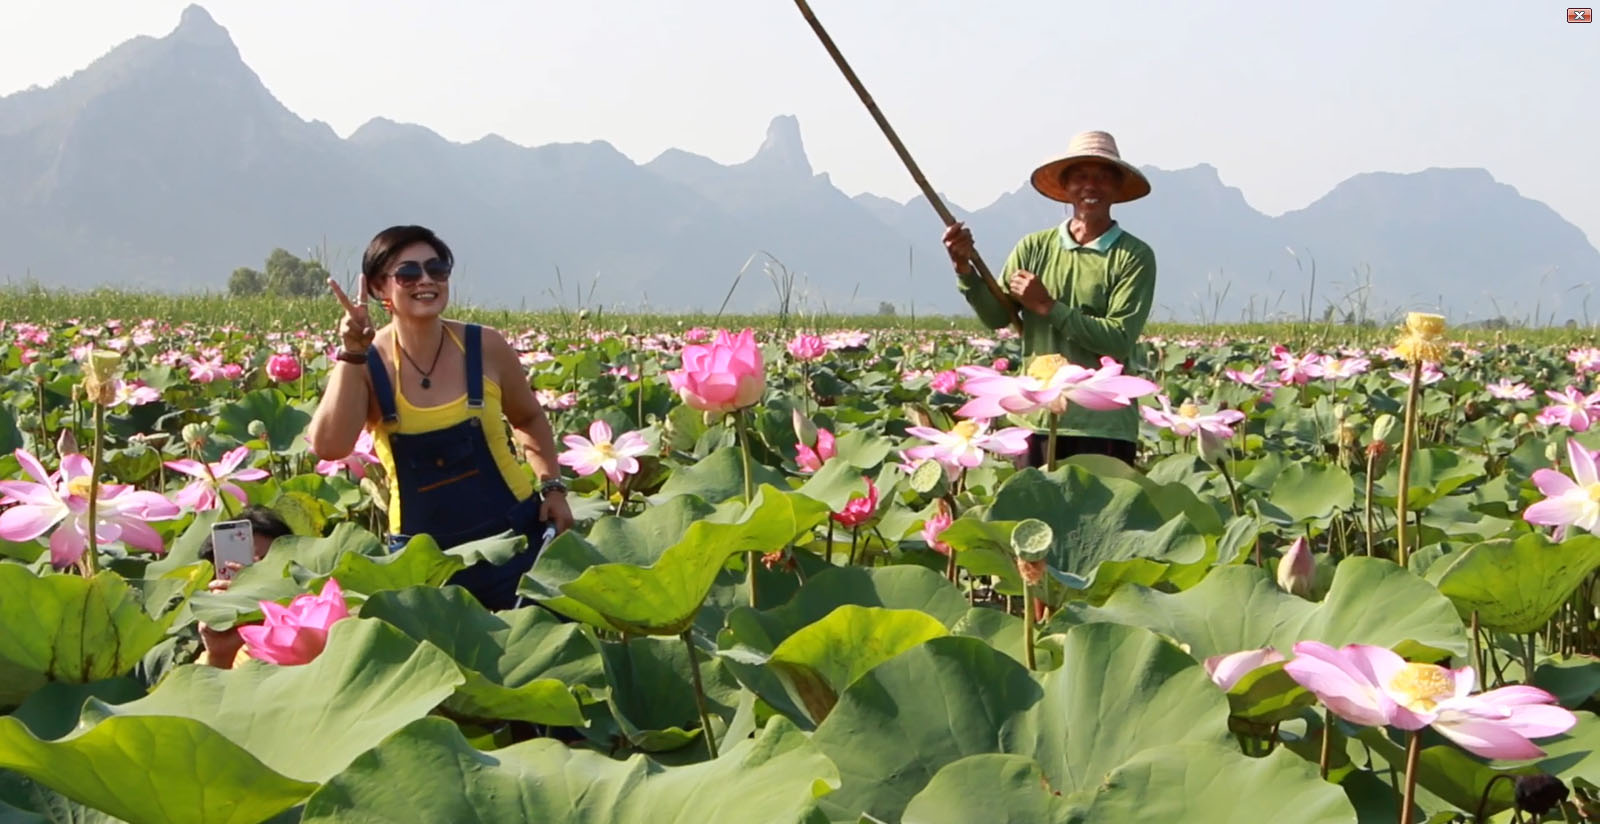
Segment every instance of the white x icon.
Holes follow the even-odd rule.
[[[1589,22],[1590,9],[1574,9],[1570,11],[1571,22]]]

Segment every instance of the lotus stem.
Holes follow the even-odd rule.
[[[1480,636],[1480,622],[1478,610],[1473,610],[1471,614],[1471,659],[1476,669],[1476,683],[1474,687],[1474,692],[1484,692],[1486,678],[1482,653],[1482,648]]]
[[[1049,435],[1046,446],[1046,458],[1047,470],[1053,472],[1056,468],[1057,440],[1057,433],[1059,417],[1054,411],[1049,414]]]
[[[733,412],[735,418],[737,433],[743,461],[743,478],[744,500],[747,507],[751,504],[753,497],[753,486],[749,436],[744,409]],[[757,578],[758,552],[753,550],[747,553],[747,582],[750,594],[750,607],[754,609],[758,608],[758,583]]]
[[[1331,760],[1331,746],[1334,723],[1334,717],[1331,710],[1326,710],[1325,712],[1319,761],[1320,778],[1327,781]]]
[[[1416,358],[1412,364],[1410,385],[1408,390],[1403,431],[1397,505],[1398,515],[1397,536],[1398,540],[1397,563],[1402,567],[1408,567],[1409,553],[1407,535],[1407,519],[1409,484],[1421,384],[1422,358]]]
[[[1035,630],[1033,617],[1034,613],[1034,598],[1032,587],[1024,584],[1024,611],[1023,620],[1025,660],[1027,668],[1031,671],[1037,670],[1034,642]]]
[[[1400,824],[1413,824],[1413,803],[1415,792],[1417,766],[1421,748],[1421,737],[1420,730],[1410,732],[1406,758],[1405,777],[1405,785],[1403,794]]]
[[[93,414],[93,425],[90,431],[90,460],[91,466],[87,513],[88,535],[87,546],[83,557],[85,577],[92,578],[98,573],[98,536],[97,519],[99,484],[99,471],[102,454],[101,449],[101,432],[104,422],[104,407],[95,402]]]
[[[1486,784],[1480,799],[1476,814],[1475,820],[1481,822],[1485,820],[1487,806],[1489,802],[1490,794],[1495,784],[1502,780],[1515,784],[1515,777],[1509,774],[1502,773],[1495,776]]]
[[[1241,505],[1236,486],[1231,477],[1231,473],[1227,470],[1227,459],[1218,462],[1217,466],[1225,481],[1229,491],[1229,498],[1232,514],[1237,518],[1241,513]]]
[[[718,758],[718,752],[714,734],[706,707],[700,670],[696,661],[696,650],[691,638],[692,628],[684,630],[681,635],[687,651],[689,667],[692,678],[699,717],[709,756],[712,760]]]
[[[1371,558],[1374,554],[1374,539],[1375,527],[1373,503],[1374,474],[1376,465],[1377,451],[1369,448],[1367,452],[1367,467],[1364,485],[1364,506],[1366,525],[1367,556]]]
[[[1536,654],[1537,632],[1528,632],[1526,640],[1526,660],[1523,685],[1532,685],[1536,664]]]

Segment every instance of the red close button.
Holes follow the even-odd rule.
[[[1567,22],[1572,23],[1592,23],[1594,18],[1592,8],[1567,8]]]

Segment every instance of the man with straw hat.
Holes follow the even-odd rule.
[[[1007,258],[1000,281],[1022,310],[1022,340],[1025,359],[1053,352],[1080,366],[1098,368],[1102,356],[1128,364],[1153,304],[1157,262],[1150,246],[1122,229],[1110,216],[1110,205],[1139,199],[1150,192],[1149,182],[1138,169],[1121,158],[1112,134],[1089,130],[1072,137],[1065,155],[1036,168],[1031,177],[1032,186],[1047,198],[1071,205],[1071,215],[1058,226],[1024,236]],[[1107,454],[1132,465],[1136,458],[1140,416],[1135,404],[1112,411],[1096,411],[1070,405],[1057,424],[1056,458],[1082,454]],[[957,222],[946,231],[943,239],[959,277],[959,288],[980,319],[992,328],[1002,328],[1012,320],[1007,308],[985,286],[972,266],[973,240],[969,229]],[[1025,421],[1036,433],[1030,442],[1029,464],[1043,466],[1049,429],[1042,412]]]

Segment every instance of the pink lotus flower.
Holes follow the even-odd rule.
[[[1570,477],[1552,469],[1538,469],[1532,475],[1533,482],[1546,499],[1530,505],[1524,512],[1524,520],[1534,524],[1558,527],[1557,540],[1561,539],[1568,528],[1574,526],[1594,534],[1600,534],[1600,473],[1595,456],[1575,440],[1569,438],[1566,445],[1573,473]]]
[[[175,499],[179,505],[192,508],[196,511],[206,511],[221,508],[219,490],[234,497],[241,505],[247,503],[247,496],[241,488],[231,481],[253,481],[267,477],[269,473],[265,470],[257,468],[238,470],[239,465],[251,454],[248,447],[240,446],[224,454],[218,463],[207,464],[191,459],[164,462],[167,468],[189,475],[196,478],[179,492]]]
[[[1225,375],[1233,381],[1256,388],[1276,388],[1283,385],[1279,382],[1267,377],[1267,367],[1259,366],[1249,372],[1244,372],[1232,369],[1225,370]]]
[[[1593,373],[1600,374],[1600,348],[1592,347],[1585,347],[1572,349],[1567,356],[1567,360],[1573,364],[1578,374]]]
[[[124,405],[138,406],[157,401],[162,397],[160,391],[139,381],[129,383],[119,378],[113,380],[114,394],[113,407]]]
[[[1543,409],[1536,418],[1539,423],[1547,426],[1564,425],[1576,432],[1585,432],[1600,416],[1600,391],[1587,395],[1573,386],[1568,386],[1562,393],[1546,390],[1545,394],[1557,403]]]
[[[268,601],[259,602],[265,617],[263,625],[241,626],[238,631],[245,644],[248,655],[259,660],[285,666],[306,664],[318,657],[325,647],[330,626],[350,615],[340,587],[335,579],[329,578],[320,595],[303,594],[296,596],[287,607]]]
[[[1245,414],[1237,410],[1223,410],[1208,414],[1201,414],[1198,406],[1192,403],[1182,404],[1175,412],[1170,405],[1170,401],[1164,394],[1156,396],[1161,405],[1161,410],[1148,406],[1139,406],[1140,411],[1145,420],[1157,427],[1170,430],[1180,438],[1204,432],[1225,440],[1235,435],[1231,426],[1244,420]]]
[[[1421,371],[1421,379],[1424,386],[1436,383],[1443,379],[1445,375],[1436,364],[1430,361],[1425,361]],[[1411,382],[1411,374],[1409,370],[1390,371],[1390,376],[1401,383],[1409,386]]]
[[[997,372],[1007,372],[1010,368],[1010,363],[1008,359],[1004,358],[997,358],[992,363],[992,369]]]
[[[960,367],[959,371],[967,377],[962,389],[973,397],[957,411],[957,415],[966,418],[998,418],[1010,414],[1026,414],[1045,409],[1059,414],[1071,403],[1102,412],[1130,405],[1133,398],[1156,392],[1158,387],[1148,380],[1122,374],[1122,365],[1108,357],[1101,359],[1101,368],[1095,371],[1060,359],[1039,364],[1052,356],[1042,356],[1024,375],[1010,376],[979,366]]]
[[[1258,668],[1284,660],[1283,656],[1270,646],[1261,649],[1241,651],[1227,654],[1208,657],[1203,664],[1212,681],[1224,691],[1231,690],[1242,678]]]
[[[1325,360],[1322,365],[1322,377],[1328,380],[1333,381],[1359,376],[1369,369],[1370,363],[1369,359],[1358,357],[1348,357],[1344,358],[1334,358]]]
[[[925,520],[921,532],[921,536],[924,541],[931,549],[949,557],[952,550],[950,546],[939,539],[943,532],[951,526],[953,519],[950,513],[941,505],[935,513]]]
[[[64,455],[60,471],[48,475],[35,456],[19,448],[13,453],[32,482],[16,480],[0,481],[0,501],[17,504],[0,513],[0,538],[15,542],[33,541],[61,523],[49,539],[52,564],[59,568],[69,566],[80,558],[89,544],[88,502],[94,467],[82,454]],[[129,485],[101,484],[97,490],[96,516],[93,531],[97,546],[121,544],[156,553],[164,551],[163,541],[147,522],[176,518],[181,509],[158,492],[135,490]]]
[[[206,360],[192,359],[188,360],[190,380],[200,383],[207,383],[226,378],[225,369],[219,355]]]
[[[870,334],[859,330],[839,330],[823,336],[824,343],[830,351],[864,349],[870,341]]]
[[[366,476],[366,465],[376,465],[381,463],[380,458],[375,454],[374,437],[370,430],[363,429],[350,454],[337,460],[319,460],[315,467],[316,473],[330,477],[336,475],[342,470],[346,471],[358,481]]]
[[[1272,348],[1273,359],[1269,365],[1279,371],[1279,379],[1284,385],[1291,384],[1304,385],[1312,379],[1322,377],[1324,371],[1321,354],[1307,353],[1301,356],[1296,356],[1281,344]]]
[[[946,370],[937,373],[930,379],[930,388],[940,393],[951,394],[957,390],[960,380],[959,373],[955,370]]]
[[[692,327],[684,333],[683,339],[686,343],[693,344],[700,343],[711,340],[712,336],[712,332],[702,327]]]
[[[1517,401],[1526,400],[1532,397],[1534,391],[1524,383],[1512,383],[1507,377],[1485,387],[1491,397],[1501,400],[1512,400]]]
[[[1286,592],[1305,598],[1310,597],[1315,575],[1315,563],[1306,538],[1302,536],[1293,541],[1288,551],[1281,557],[1276,570],[1276,579],[1279,587]]]
[[[650,448],[643,435],[636,431],[626,432],[613,443],[611,427],[604,420],[594,420],[589,427],[589,439],[578,435],[566,435],[563,441],[569,449],[558,456],[558,463],[572,468],[581,477],[603,471],[613,484],[622,484],[625,478],[638,472],[640,465],[636,456],[647,453]]]
[[[853,496],[841,511],[830,516],[833,520],[847,527],[854,528],[866,522],[872,518],[876,511],[878,503],[878,493],[870,477],[866,477],[867,492],[866,496]]]
[[[1545,754],[1529,740],[1560,734],[1576,725],[1576,715],[1557,705],[1554,695],[1532,686],[1508,686],[1472,696],[1475,677],[1472,667],[1451,670],[1432,664],[1408,662],[1392,651],[1378,646],[1348,645],[1338,650],[1314,640],[1295,644],[1295,656],[1284,669],[1334,713],[1352,723],[1368,726],[1390,726],[1413,731],[1429,726],[1468,751],[1485,758],[1516,760],[1536,758]]]
[[[291,354],[278,353],[270,357],[266,364],[265,371],[269,378],[276,382],[289,382],[299,379],[302,374],[302,369],[298,360]]]
[[[816,438],[815,449],[802,442],[797,444],[797,464],[802,472],[809,474],[820,470],[825,463],[836,455],[835,437],[828,429],[818,428]]]
[[[1027,452],[1031,430],[1021,427],[1009,427],[988,433],[989,419],[972,419],[957,422],[948,433],[929,427],[916,426],[907,428],[907,434],[933,442],[904,450],[904,456],[909,459],[931,459],[939,461],[953,474],[965,469],[977,467],[982,463],[984,452],[991,452],[998,455],[1015,455]]]
[[[560,393],[550,389],[540,389],[535,392],[536,399],[543,408],[554,411],[562,411],[570,409],[576,406],[579,399],[575,392]]]
[[[765,387],[764,365],[761,353],[755,342],[753,329],[747,328],[736,336],[729,335],[726,330],[719,330],[712,344],[686,346],[682,354],[682,369],[667,373],[670,385],[690,407],[702,411],[726,413],[751,406],[760,400]]]
[[[803,362],[815,361],[823,357],[828,350],[824,340],[819,336],[811,334],[799,333],[787,345],[788,352],[797,360]]]

